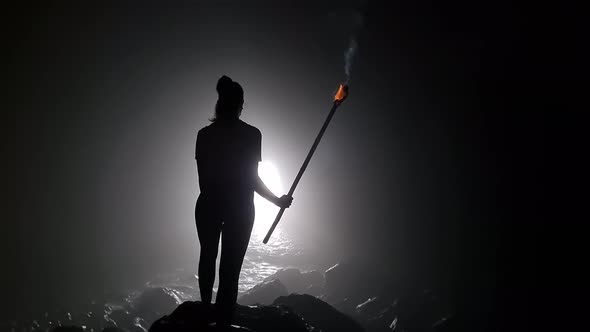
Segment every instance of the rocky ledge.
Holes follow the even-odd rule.
[[[272,332],[276,331],[295,332],[311,332],[315,331],[332,332],[344,331],[355,332],[360,332],[364,329],[351,318],[338,311],[328,304],[310,295],[291,294],[277,298],[272,305],[256,305],[248,306],[238,305],[231,330],[238,331]],[[214,309],[210,306],[197,301],[188,301],[183,303],[169,315],[164,316],[152,324],[149,332],[165,332],[170,331],[174,332],[195,331],[216,331],[214,320]]]

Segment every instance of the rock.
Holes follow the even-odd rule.
[[[77,324],[73,321],[71,313],[66,311],[56,311],[51,314],[51,320],[55,321],[56,322],[58,326],[77,326]]]
[[[159,320],[164,320],[164,323],[168,323],[172,322],[180,325],[184,323],[194,326],[203,326],[214,321],[215,312],[212,305],[208,305],[198,301],[187,301],[179,305],[169,316],[165,316]],[[155,323],[149,329],[150,332],[154,327]]]
[[[397,302],[390,303],[382,297],[373,297],[368,299],[364,302],[356,306],[355,311],[355,316],[360,323],[369,331],[392,331],[397,327],[398,319],[395,309]]]
[[[353,315],[357,305],[378,294],[384,294],[384,280],[380,280],[374,266],[369,266],[365,263],[360,262],[354,263],[343,263],[342,262],[333,266],[325,272],[325,292],[321,298],[338,309],[348,314]]]
[[[310,290],[316,294],[309,294],[312,295],[319,295],[324,285],[324,277],[322,273],[318,271],[313,271],[301,273],[300,270],[293,268],[279,270],[271,276],[267,277],[263,282],[271,281],[277,279],[286,287],[288,293],[292,293],[307,294]]]
[[[412,290],[407,292],[398,299],[392,300],[392,297],[382,296],[368,298],[367,300],[356,306],[354,316],[368,331],[389,331],[393,330],[418,331],[427,331],[438,330],[442,331],[455,330],[453,326],[455,320],[449,320],[451,313],[447,305],[442,302],[431,291],[425,290],[420,291]]]
[[[102,332],[127,332],[126,330],[118,327],[107,327],[103,329]]]
[[[378,297],[373,297],[368,299],[364,302],[356,306],[356,311],[358,315],[369,315],[371,314],[380,308],[379,299]]]
[[[145,327],[149,326],[149,323],[143,319],[139,317],[135,317],[133,321],[133,324],[129,329],[130,332],[147,332],[148,329]]]
[[[274,332],[278,331],[285,332],[321,332],[320,330],[307,322],[300,316],[287,307],[283,306],[239,306],[234,319],[236,324],[249,328],[257,332]]]
[[[307,323],[299,316],[286,307],[280,306],[244,306],[238,305],[234,318],[231,331],[239,331],[274,332],[278,331],[289,332],[320,332],[319,330]],[[216,331],[213,323],[215,315],[212,306],[206,305],[200,302],[187,301],[183,303],[169,315],[158,319],[149,329],[150,332],[181,332]]]
[[[58,326],[51,330],[51,332],[84,332],[84,330],[82,327],[76,326]]]
[[[355,316],[355,309],[357,305],[358,301],[352,299],[347,297],[339,301],[335,302],[334,301],[330,302],[329,303],[330,298],[327,299],[319,297],[328,303],[344,314],[351,316]]]
[[[304,291],[300,293],[305,294],[307,294],[312,296],[319,297],[323,294],[324,290],[324,287],[316,285],[311,285]]]
[[[272,279],[261,283],[257,285],[248,291],[238,299],[238,303],[243,305],[264,304],[271,304],[276,298],[280,296],[284,296],[288,294],[287,289],[281,282],[279,279]]]
[[[136,311],[137,315],[145,319],[149,322],[151,322],[161,315],[170,313],[182,302],[175,291],[169,288],[155,287],[157,288],[149,288],[139,295],[133,304]]]
[[[33,320],[29,326],[28,325],[28,330],[32,331],[32,332],[45,330],[41,328],[39,324],[36,320]],[[11,330],[8,328],[8,324],[4,325],[5,324],[0,323],[0,328],[2,328],[2,330],[7,330],[5,331]]]
[[[144,327],[140,325],[133,325],[129,330],[129,332],[147,332],[148,330]]]
[[[308,295],[292,294],[288,296],[281,296],[274,301],[272,305],[282,305],[291,309],[300,316],[307,322],[325,332],[342,332],[346,331],[355,332],[360,332],[364,330],[359,324],[350,317],[340,312],[325,302],[312,296]]]
[[[113,309],[108,315],[109,318],[115,322],[116,322],[117,326],[128,330],[134,325],[134,320],[132,315],[127,310],[123,309]]]
[[[290,268],[286,269],[282,269],[278,271],[274,274],[266,278],[264,281],[271,281],[277,279],[285,286],[288,293],[292,293],[295,292],[299,293],[306,288],[301,272],[295,268]]]
[[[145,320],[139,317],[135,317],[128,311],[124,309],[115,309],[107,316],[117,324],[115,325],[127,331],[134,332],[146,331],[148,330],[144,327],[149,325]]]
[[[330,303],[341,302],[350,293],[351,287],[354,287],[356,280],[351,280],[353,273],[351,264],[338,263],[325,271],[325,288],[327,297],[326,298]]]
[[[104,315],[100,327],[104,329],[102,330],[109,328],[117,328],[118,326],[116,322],[112,319],[106,315]],[[111,331],[114,332],[116,331]]]
[[[314,270],[315,271],[311,271],[302,273],[302,277],[306,285],[306,289],[314,286],[323,288],[325,284],[325,278],[323,274],[321,272]]]
[[[412,331],[415,330],[429,330],[435,327],[440,330],[448,328],[449,324],[448,319],[451,315],[446,305],[441,301],[430,290],[425,290],[403,297],[392,306],[393,313],[398,319],[397,325],[402,330]]]
[[[86,312],[82,314],[76,316],[74,320],[77,325],[85,326],[88,331],[92,329],[95,331],[99,331],[104,327],[104,317],[105,315],[103,310],[98,312]]]
[[[459,326],[457,326],[456,321],[453,317],[444,317],[439,320],[439,321],[435,322],[432,326],[433,331],[438,332],[442,332],[459,331]]]

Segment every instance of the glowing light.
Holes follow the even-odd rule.
[[[260,195],[256,194],[254,199],[255,209],[255,221],[253,229],[253,233],[258,235],[265,234],[272,224],[279,210],[277,206],[263,198]],[[259,163],[258,170],[259,176],[270,190],[278,196],[285,194],[278,170],[272,162],[265,161]]]
[[[340,103],[345,100],[348,94],[348,86],[346,85],[340,84],[338,89],[334,97],[334,102],[339,103]]]

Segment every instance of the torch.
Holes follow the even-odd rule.
[[[336,110],[348,95],[348,85],[344,84],[340,84],[338,89],[334,97],[333,105],[327,117],[314,142],[290,189],[287,196],[293,196],[293,194],[314,153],[320,141],[332,118]],[[271,227],[267,233],[263,241],[264,245],[268,243],[269,239],[280,220],[286,208],[281,208],[276,217]]]

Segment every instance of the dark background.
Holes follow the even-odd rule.
[[[198,193],[193,156],[196,133],[213,113],[216,80],[225,73],[244,86],[246,105],[242,118],[263,131],[263,157],[276,163],[287,189],[329,108],[332,94],[343,79],[343,55],[360,14],[363,18],[362,28],[357,31],[359,48],[353,65],[349,98],[337,113],[295,195],[295,201],[282,223],[324,262],[362,260],[386,280],[403,280],[403,285],[440,288],[464,310],[494,320],[510,319],[515,312],[527,317],[529,294],[535,282],[536,236],[544,221],[538,210],[544,183],[539,180],[544,159],[544,110],[531,101],[540,93],[533,85],[551,70],[541,65],[533,47],[538,42],[532,20],[535,11],[520,9],[510,3],[491,2],[487,4],[402,2],[253,2],[238,4],[223,2],[93,6],[69,1],[7,10],[5,51],[7,55],[2,128],[3,169],[2,266],[3,317],[10,318],[91,299],[139,284],[159,272],[197,264],[198,246],[193,218],[194,201]]]

